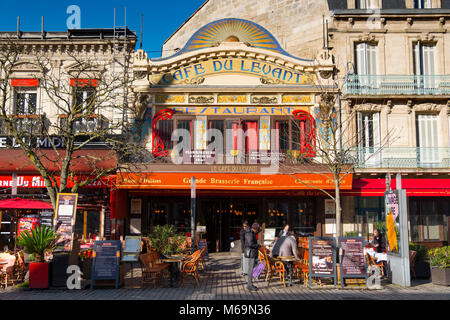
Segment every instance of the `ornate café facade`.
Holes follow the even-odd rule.
[[[446,51],[448,4],[433,2],[428,10],[405,1],[377,1],[380,29],[366,28],[370,12],[357,1],[316,1],[305,18],[300,19],[307,8],[304,2],[284,1],[282,6],[271,6],[271,1],[243,2],[233,6],[231,1],[219,2],[212,0],[205,2],[163,45],[162,58],[150,58],[144,50],[136,50],[133,67],[135,78],[133,89],[142,123],[141,139],[155,159],[118,174],[118,198],[126,200],[126,233],[147,233],[152,225],[171,223],[181,230],[190,231],[190,200],[191,178],[196,177],[197,201],[196,223],[206,226],[209,251],[227,251],[238,235],[242,220],[257,221],[266,228],[280,228],[287,222],[299,233],[321,236],[332,236],[335,228],[335,214],[332,201],[319,189],[334,192],[333,182],[318,174],[327,171],[318,165],[299,165],[294,173],[282,166],[285,159],[300,152],[317,161],[313,133],[321,90],[330,90],[340,97],[337,104],[344,119],[356,110],[352,133],[358,136],[358,157],[364,158],[387,141],[378,155],[356,167],[341,184],[343,223],[343,233],[352,232],[372,234],[376,222],[384,219],[384,196],[387,173],[393,176],[391,187],[395,188],[395,174],[402,173],[402,185],[407,191],[411,241],[433,246],[444,245],[448,239],[449,194],[448,163],[449,141],[448,92],[446,88],[446,66],[450,60]],[[427,46],[435,42],[436,69],[422,71],[439,75],[439,91],[428,92],[417,90],[406,92],[375,90],[367,75],[377,75],[384,80],[375,83],[391,84],[397,90],[402,87],[402,81],[415,81],[414,59],[429,59]],[[267,161],[272,156],[278,157],[280,164],[274,173]],[[400,47],[408,57],[405,63],[398,54]],[[210,132],[220,133],[222,144]],[[396,137],[388,141],[387,137],[393,130]],[[292,13],[283,13],[284,8],[290,8]],[[297,180],[309,181],[307,186]],[[328,25],[325,31],[324,17]],[[185,148],[179,149],[180,141]]]

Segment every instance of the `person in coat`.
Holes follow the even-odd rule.
[[[240,231],[241,251],[242,250],[241,260],[241,264],[242,276],[246,276],[247,274],[247,264],[245,256],[244,258],[245,244],[245,233],[249,231],[249,228],[248,221],[245,220],[242,225],[242,229]]]
[[[248,278],[247,289],[253,291],[259,290],[256,286],[254,286],[252,281],[253,279],[252,272],[257,262],[259,245],[257,242],[256,235],[259,231],[259,224],[255,222],[252,226],[250,230],[245,233],[245,250],[244,255],[247,261]]]
[[[300,259],[298,252],[297,240],[295,236],[293,231],[290,231],[290,233],[282,243],[279,249],[279,256],[293,256],[297,259]]]

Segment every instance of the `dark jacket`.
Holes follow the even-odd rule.
[[[250,229],[246,228],[247,229],[242,228],[240,232],[240,237],[242,253],[244,253],[245,245],[245,233]]]
[[[247,259],[248,258],[256,259],[258,256],[258,250],[259,246],[257,242],[256,236],[254,232],[250,230],[249,230],[245,232],[245,237],[244,235],[245,243],[244,242],[245,250],[244,255]]]
[[[382,253],[385,249],[385,243],[384,238],[382,234],[378,234],[380,235],[376,237],[374,237],[373,243],[379,245],[376,248],[376,252],[378,253]]]

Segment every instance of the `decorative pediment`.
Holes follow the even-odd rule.
[[[13,72],[20,72],[37,73],[41,72],[41,70],[40,66],[34,63],[26,61],[21,61],[23,62],[17,62],[12,69]]]
[[[207,25],[194,34],[183,49],[169,57],[154,59],[149,59],[146,53],[142,49],[136,52],[133,68],[135,75],[135,86],[205,85],[215,85],[219,82],[225,85],[268,85],[272,84],[283,85],[314,85],[319,77],[330,78],[334,69],[333,59],[329,52],[321,52],[316,60],[307,60],[294,57],[283,50],[273,36],[265,29],[249,21],[238,19],[223,19]],[[222,77],[220,81],[217,81],[218,77]]]
[[[382,105],[369,103],[364,103],[366,104],[362,104],[355,106],[355,110],[361,112],[381,112],[383,107]]]
[[[94,64],[94,62],[82,62],[76,61],[68,64],[64,66],[64,70],[69,74],[76,73],[94,73],[92,74],[100,73],[105,71],[105,67],[97,64]]]
[[[418,112],[422,112],[439,113],[442,109],[445,106],[432,103],[424,103],[420,104],[417,104],[413,106],[414,111]]]

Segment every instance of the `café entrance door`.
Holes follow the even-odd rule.
[[[208,252],[222,252],[229,251],[231,242],[235,240],[239,240],[239,233],[241,229],[243,220],[247,220],[251,225],[261,214],[261,206],[257,199],[239,198],[217,198],[213,199],[200,199],[199,204],[199,222],[206,225],[206,237],[208,248]]]

